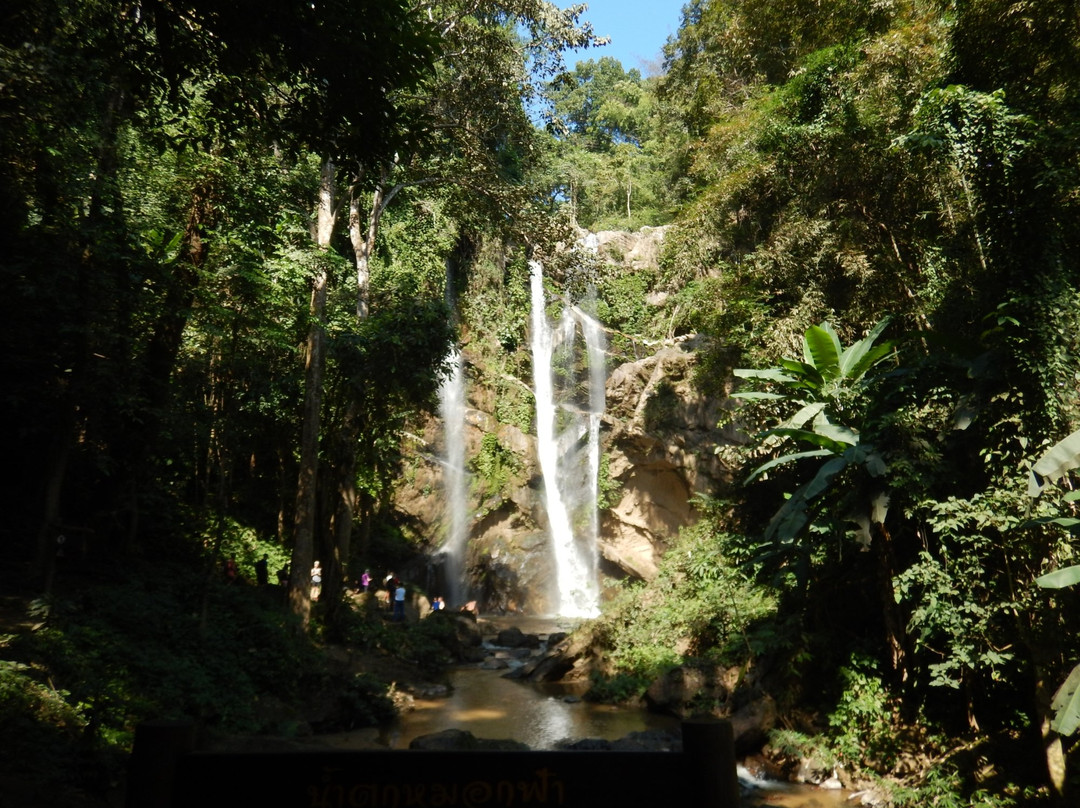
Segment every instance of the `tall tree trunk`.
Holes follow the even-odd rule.
[[[331,543],[324,577],[323,592],[325,596],[327,621],[333,624],[338,617],[344,588],[350,579],[349,565],[352,549],[352,533],[357,501],[356,475],[359,431],[359,407],[355,397],[347,406],[343,421],[335,437],[331,454],[334,459],[333,474],[336,481],[336,494],[331,527],[329,534]]]
[[[294,542],[291,556],[288,598],[291,610],[300,617],[302,626],[306,629],[310,619],[310,573],[314,560],[315,519],[317,510],[318,452],[322,401],[325,330],[324,326],[328,283],[328,266],[321,260],[313,281],[309,312],[310,316],[305,359],[305,396],[296,507],[294,519]],[[335,170],[331,161],[324,163],[320,185],[315,238],[321,251],[329,248],[336,216],[334,206]]]

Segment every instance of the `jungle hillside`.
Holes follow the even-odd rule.
[[[562,10],[546,0],[113,0],[9,0],[0,11],[0,405],[10,463],[0,538],[0,797],[46,782],[62,805],[110,805],[140,720],[192,717],[209,733],[296,734],[286,706],[318,693],[329,706],[318,732],[377,722],[395,710],[388,680],[335,670],[327,648],[346,645],[434,674],[452,660],[452,641],[432,623],[390,625],[351,596],[362,571],[418,568],[436,548],[394,505],[416,434],[435,417],[452,346],[468,344],[474,376],[487,378],[498,422],[534,430],[528,379],[529,261],[543,261],[553,295],[592,300],[614,354],[683,340],[695,350],[694,390],[722,406],[724,484],[693,497],[694,524],[671,536],[657,574],[610,587],[600,616],[575,632],[597,657],[592,699],[631,703],[669,670],[717,665],[742,672],[731,699],[769,699],[776,718],[758,746],[873,789],[881,806],[1072,806],[1080,793],[1080,191],[1080,11],[1073,0],[689,0],[655,76],[608,58],[581,5]],[[629,270],[574,249],[587,233],[663,227],[666,234],[656,267]],[[494,497],[514,475],[510,457],[494,439],[470,464]],[[666,388],[658,384],[644,416],[664,412]],[[702,713],[733,709],[702,691]],[[315,601],[309,572],[317,559],[324,570]]]

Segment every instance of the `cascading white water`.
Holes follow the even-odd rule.
[[[546,315],[542,265],[531,261],[531,310],[533,371],[537,418],[537,449],[544,482],[544,500],[549,521],[555,560],[558,614],[570,617],[590,617],[599,614],[596,545],[598,526],[596,511],[596,491],[599,461],[599,422],[603,407],[604,370],[602,332],[594,319],[575,309],[567,307],[557,328],[552,327]],[[561,406],[557,400],[553,369],[556,350],[573,357],[572,346],[578,322],[586,338],[587,360],[590,367],[589,402],[585,413],[581,407]],[[584,523],[581,540],[575,535],[573,514]],[[579,448],[584,439],[587,451],[582,453]],[[599,395],[594,391],[599,382]]]
[[[599,512],[598,508],[600,472],[600,446],[599,437],[601,422],[606,407],[606,337],[601,324],[588,314],[575,307],[574,311],[581,326],[585,341],[589,372],[588,452],[588,481],[591,501],[589,546],[593,554],[593,566],[596,567],[596,550],[599,540]]]
[[[468,503],[469,476],[465,466],[465,385],[464,360],[457,346],[453,346],[447,360],[452,372],[442,380],[439,391],[439,402],[444,434],[444,491],[447,516],[447,532],[442,545],[447,602],[454,606],[468,601],[468,588],[465,579],[465,561],[468,539],[470,517]],[[450,265],[447,270],[446,301],[452,312],[455,304]]]

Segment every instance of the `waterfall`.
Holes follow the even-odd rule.
[[[553,327],[546,316],[542,265],[530,261],[533,372],[537,420],[537,451],[544,482],[544,496],[555,560],[558,614],[571,617],[590,617],[599,614],[596,543],[598,531],[596,504],[599,462],[599,424],[603,410],[605,373],[603,335],[598,323],[576,307],[566,307],[557,326]],[[586,343],[586,361],[590,369],[585,404],[573,402],[576,327],[580,326]],[[565,384],[556,390],[554,369],[558,363]]]
[[[593,564],[595,568],[596,547],[599,541],[599,511],[597,504],[599,497],[600,465],[600,444],[599,439],[600,427],[606,404],[606,337],[601,324],[587,313],[575,307],[574,312],[581,326],[585,341],[589,368],[588,429],[588,478],[590,507],[589,542],[594,557]]]
[[[470,518],[468,503],[469,478],[465,465],[465,397],[464,360],[456,345],[451,347],[447,360],[451,372],[443,379],[439,389],[439,407],[444,433],[443,471],[447,529],[442,548],[444,563],[444,577],[447,590],[444,595],[449,604],[456,606],[468,600],[468,587],[465,578],[465,564]],[[446,301],[452,313],[455,305],[450,263],[447,264]]]

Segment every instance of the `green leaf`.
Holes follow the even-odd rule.
[[[824,409],[826,405],[824,402],[815,402],[810,404],[805,405],[790,418],[782,424],[780,428],[802,428],[809,422],[820,414]]]
[[[743,392],[737,391],[730,394],[730,398],[746,400],[776,400],[788,398],[781,394],[759,391],[749,391]]]
[[[1028,494],[1033,497],[1038,496],[1048,482],[1054,482],[1072,469],[1080,465],[1080,430],[1074,432],[1052,447],[1036,462],[1029,476]]]
[[[796,491],[772,517],[766,529],[764,537],[767,542],[776,539],[786,542],[790,541],[796,537],[807,523],[809,518],[806,513],[807,499],[801,495],[802,489]]]
[[[814,478],[802,489],[804,497],[809,501],[822,492],[827,489],[833,477],[849,465],[848,459],[844,457],[837,457],[822,464]]]
[[[1073,585],[1080,582],[1080,565],[1073,565],[1041,576],[1035,580],[1036,584],[1043,588],[1058,589]]]
[[[737,368],[733,370],[733,375],[739,378],[752,379],[758,379],[783,383],[792,383],[796,381],[795,378],[785,373],[780,368],[754,369]]]
[[[866,457],[865,464],[868,471],[872,477],[882,477],[888,470],[888,466],[880,454],[875,451],[871,451]]]
[[[820,423],[815,422],[813,429],[814,432],[835,442],[852,446],[858,445],[859,441],[859,436],[858,432],[843,425],[830,423],[826,422]]]
[[[819,390],[824,384],[823,374],[813,365],[789,359],[781,359],[781,368],[795,376],[789,384],[806,389]]]
[[[1076,665],[1065,681],[1055,694],[1050,707],[1054,712],[1054,716],[1051,722],[1051,729],[1063,736],[1070,736],[1080,725],[1080,665]]]
[[[1080,525],[1080,518],[1072,517],[1059,517],[1043,517],[1026,521],[1017,526],[1019,529],[1023,529],[1050,524],[1054,524],[1070,530]]]
[[[804,333],[804,353],[807,362],[813,365],[823,378],[832,379],[837,377],[839,370],[839,362],[842,350],[840,341],[832,325],[824,321],[820,326],[812,326]]]
[[[761,436],[777,435],[794,438],[827,449],[833,454],[839,455],[850,448],[850,444],[837,441],[832,438],[814,431],[804,429],[779,427],[763,432]]]
[[[771,460],[760,466],[752,472],[746,480],[745,484],[749,483],[767,471],[778,466],[808,458],[832,456],[834,453],[826,449],[820,449],[811,451],[788,454]]]
[[[869,333],[865,338],[855,343],[844,351],[839,361],[839,371],[842,378],[858,379],[863,375],[875,364],[893,351],[893,345],[890,341],[874,347],[874,343],[888,325],[891,318],[887,317],[879,322]]]

